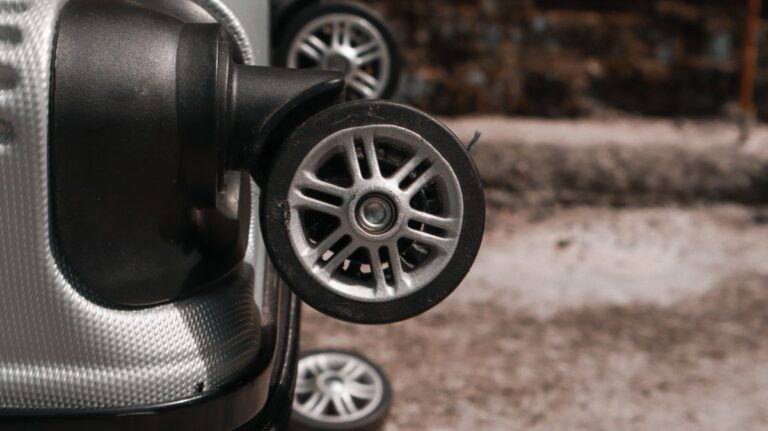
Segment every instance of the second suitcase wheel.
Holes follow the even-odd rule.
[[[392,401],[392,390],[386,376],[380,368],[362,355],[353,352],[326,350],[304,353],[299,361],[290,431],[374,431],[380,429],[387,417]]]
[[[262,226],[266,243],[276,267],[302,300],[322,312],[341,319],[361,323],[383,323],[406,319],[422,313],[447,297],[463,279],[473,262],[481,242],[484,224],[484,205],[483,192],[474,165],[460,141],[440,123],[417,110],[393,103],[365,101],[345,104],[327,110],[300,126],[277,152],[263,193]]]
[[[389,98],[395,91],[399,81],[400,68],[399,51],[391,33],[380,16],[368,8],[355,2],[341,1],[320,3],[307,8],[290,21],[281,35],[276,57],[276,64],[294,68],[316,68],[343,72],[347,79],[347,100]]]

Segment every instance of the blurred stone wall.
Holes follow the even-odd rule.
[[[406,66],[398,98],[438,114],[489,113],[547,116],[577,116],[619,111],[668,116],[703,116],[720,115],[733,110],[738,96],[745,0],[370,0],[364,1],[381,12],[391,25],[402,50]],[[768,22],[764,21],[761,30],[761,72],[759,77],[757,101],[763,118],[768,118]]]

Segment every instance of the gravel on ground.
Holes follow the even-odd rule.
[[[697,208],[667,208],[538,210],[525,212],[491,211],[484,247],[470,276],[449,300],[417,319],[388,326],[367,327],[335,322],[305,307],[302,347],[357,349],[381,364],[393,382],[395,401],[387,430],[736,430],[768,430],[768,215],[760,208],[723,205]]]

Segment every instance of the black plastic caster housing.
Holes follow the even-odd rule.
[[[391,102],[358,101],[332,107],[305,122],[290,135],[274,156],[262,195],[262,228],[268,250],[277,269],[303,301],[325,314],[351,322],[373,324],[395,322],[419,315],[445,299],[460,283],[472,265],[481,243],[485,218],[483,189],[472,161],[461,142],[442,124],[418,110]]]
[[[341,73],[316,70],[292,70],[239,65],[239,54],[219,25],[188,23],[126,3],[82,1],[70,10],[74,24],[63,26],[59,34],[53,103],[52,154],[53,230],[64,262],[100,301],[124,307],[142,307],[168,302],[211,289],[240,266],[247,247],[250,213],[247,172],[261,188],[262,232],[272,261],[286,282],[306,303],[333,317],[360,323],[388,323],[413,317],[438,304],[456,288],[471,266],[480,245],[484,224],[484,198],[477,172],[463,145],[446,127],[420,111],[391,102],[361,101],[338,104],[345,84]],[[144,41],[148,52],[163,52],[161,69],[148,62],[131,68],[121,59],[135,55],[132,39]],[[114,271],[131,268],[131,277],[113,277]],[[81,196],[104,196],[109,198],[83,200]],[[121,103],[113,103],[119,95],[130,95]]]

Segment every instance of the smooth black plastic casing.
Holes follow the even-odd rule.
[[[251,169],[257,178],[263,154],[296,124],[336,101],[345,84],[338,73],[281,70],[236,65],[232,45],[218,24],[189,23],[177,17],[138,5],[128,0],[72,0],[61,11],[55,54],[51,130],[51,176],[52,228],[58,260],[74,284],[95,300],[119,307],[147,306],[171,301],[193,293],[228,275],[241,264],[247,245],[250,216],[250,181],[244,173],[238,182],[224,181],[225,173]],[[221,203],[235,200],[239,206],[223,208]]]

